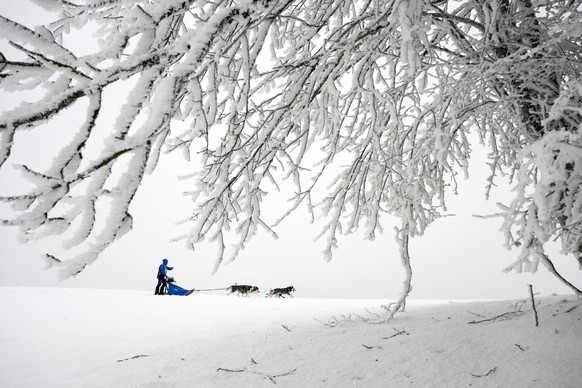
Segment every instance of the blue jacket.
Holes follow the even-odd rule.
[[[159,267],[157,278],[165,278],[167,275],[167,270],[171,270],[174,268],[172,267],[167,266],[166,262],[163,262]]]

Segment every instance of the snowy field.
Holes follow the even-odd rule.
[[[410,301],[406,311],[387,323],[376,324],[374,314],[382,312],[380,300],[269,299],[259,296],[244,298],[217,293],[196,293],[188,297],[152,295],[148,292],[132,291],[49,288],[0,288],[0,387],[398,387],[582,387],[582,302],[571,296],[538,297],[539,327],[535,326],[534,314],[529,301],[430,302]]]

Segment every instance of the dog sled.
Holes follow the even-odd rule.
[[[189,290],[179,286],[173,283],[168,283],[168,295],[172,295],[187,296],[191,294],[195,291],[195,289],[191,289]]]
[[[188,289],[184,288],[175,284],[175,279],[170,276],[167,280],[167,294],[169,295],[186,296],[190,295],[195,292],[208,291],[222,290],[226,290],[227,288],[200,289],[194,289],[196,288]]]
[[[234,293],[240,296],[244,296],[248,297],[252,294],[258,294],[260,289],[256,286],[235,284],[224,288],[200,289],[187,289],[175,284],[175,279],[171,277],[167,277],[167,295],[188,296],[195,292],[226,290],[229,295]],[[293,297],[291,293],[295,291],[294,287],[290,286],[283,288],[276,288],[269,290],[266,297],[272,297],[285,298],[285,296]]]

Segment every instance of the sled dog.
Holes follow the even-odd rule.
[[[275,288],[270,290],[266,297],[285,297],[285,295],[292,297],[293,297],[290,293],[296,291],[294,287],[292,286],[288,286],[290,287],[282,288]]]
[[[247,296],[251,293],[258,293],[260,289],[256,286],[248,285],[241,285],[235,284],[227,288],[228,294],[236,293],[239,296]]]

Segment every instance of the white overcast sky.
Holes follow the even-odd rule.
[[[340,246],[330,264],[323,261],[324,241],[314,241],[322,225],[310,225],[306,214],[298,213],[286,220],[277,231],[280,238],[276,240],[264,233],[257,236],[239,256],[236,261],[221,268],[216,275],[211,275],[217,250],[208,244],[193,252],[185,249],[182,243],[168,242],[178,233],[174,224],[185,217],[181,184],[175,175],[188,172],[175,155],[164,159],[155,173],[145,179],[131,209],[134,220],[134,229],[106,251],[99,260],[74,279],[58,281],[55,272],[43,270],[42,253],[52,251],[59,243],[54,240],[43,240],[19,245],[14,227],[0,226],[0,286],[53,286],[154,290],[157,268],[163,258],[168,258],[174,269],[171,273],[180,285],[187,288],[220,288],[236,283],[256,284],[263,292],[273,287],[295,286],[300,297],[393,298],[398,297],[404,276],[390,220],[384,220],[384,235],[378,235],[375,241],[364,241],[361,235],[346,236],[338,240]],[[503,273],[502,269],[512,263],[519,252],[504,249],[500,219],[474,218],[473,214],[488,214],[497,212],[494,201],[509,202],[509,188],[498,188],[492,201],[486,202],[484,196],[486,172],[483,151],[476,148],[469,181],[461,181],[460,195],[448,199],[449,211],[456,215],[444,218],[430,225],[424,236],[411,240],[410,251],[413,269],[413,298],[484,299],[528,297],[527,284],[532,283],[535,291],[544,294],[571,292],[541,266],[536,274]],[[45,15],[27,1],[0,0],[0,14],[32,27],[46,19]],[[548,246],[549,252],[559,270],[582,287],[582,276],[573,260],[559,255],[559,245]],[[3,187],[20,185],[20,175],[3,173],[0,177],[0,195]],[[1,93],[0,106],[8,106],[12,96]],[[27,135],[34,139],[37,134],[31,130]],[[36,141],[32,147],[41,147],[43,143]]]

